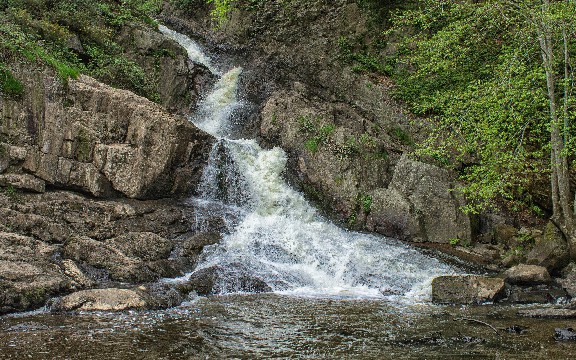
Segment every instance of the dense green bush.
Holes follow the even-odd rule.
[[[123,26],[130,24],[139,24],[143,26],[157,26],[149,15],[159,11],[162,1],[158,0],[138,1],[134,0],[102,0],[98,1],[78,0],[67,1],[61,0],[2,0],[0,6],[0,60],[7,65],[15,61],[42,62],[54,68],[62,79],[74,78],[83,73],[93,76],[113,86],[129,89],[153,100],[159,100],[155,91],[154,80],[138,64],[125,57],[126,50],[117,41],[117,37]]]

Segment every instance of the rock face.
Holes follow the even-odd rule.
[[[436,303],[447,304],[478,304],[495,301],[504,294],[505,287],[505,283],[503,279],[469,275],[467,276],[443,276],[435,278],[432,283],[432,301]]]
[[[27,155],[22,163],[11,167],[12,172],[26,171],[48,185],[81,190],[98,197],[107,197],[117,194],[140,199],[182,194],[190,192],[197,182],[211,146],[211,137],[196,128],[186,120],[172,115],[158,105],[127,91],[114,89],[85,76],[70,81],[66,90],[59,85],[59,81],[47,75],[31,71],[28,75],[31,79],[26,82],[25,98],[22,102],[2,101],[3,115],[0,125],[0,133],[12,138],[14,142],[25,147]],[[44,187],[40,183],[38,191]]]
[[[532,285],[545,284],[550,283],[552,279],[547,270],[543,267],[534,265],[529,265],[521,264],[516,266],[505,271],[503,275],[508,283],[512,284],[525,285]]]
[[[70,288],[71,284],[67,277],[60,273],[58,266],[50,262],[50,258],[58,251],[56,247],[30,237],[11,233],[0,232],[0,314],[8,312],[21,311],[42,306],[50,297]]]
[[[558,279],[558,281],[571,297],[576,298],[576,263],[572,263],[565,268],[562,274],[562,278]]]
[[[395,167],[393,178],[387,189],[381,189],[375,193],[373,205],[368,220],[368,228],[386,235],[422,242],[448,243],[452,239],[458,239],[463,242],[470,242],[472,233],[470,218],[461,212],[460,207],[464,204],[463,200],[454,195],[453,180],[451,175],[448,171],[435,166],[411,160],[407,156],[403,156]]]
[[[182,250],[184,240],[195,234],[194,208],[170,199],[188,196],[195,190],[214,139],[177,114],[189,115],[202,93],[207,90],[214,78],[204,66],[189,62],[186,51],[159,33],[145,28],[125,26],[117,40],[131,50],[127,57],[137,62],[146,70],[152,83],[157,82],[158,101],[165,107],[125,90],[113,88],[86,76],[62,81],[53,69],[26,63],[10,64],[12,72],[24,86],[22,97],[0,99],[0,219],[0,300],[0,313],[28,310],[42,306],[51,297],[82,289],[117,286],[118,282],[138,284],[154,281],[162,277],[180,276],[193,267],[202,244]],[[108,291],[88,291],[66,299],[68,308],[113,310],[143,306],[134,294],[109,289]],[[159,296],[147,298],[148,306],[174,305],[182,295],[172,296],[175,290],[157,290]]]
[[[156,82],[160,103],[170,112],[186,116],[191,115],[199,99],[210,87],[215,78],[205,66],[189,61],[187,52],[177,44],[159,33],[150,29],[136,26],[125,26],[119,36],[118,42],[124,45],[128,51],[126,55],[141,66],[147,74],[151,74]]]

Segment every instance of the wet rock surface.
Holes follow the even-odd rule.
[[[519,316],[538,318],[548,318],[571,319],[576,319],[576,310],[572,309],[560,308],[546,308],[542,309],[537,309],[519,310],[518,313]]]
[[[464,275],[462,276],[443,276],[435,278],[432,283],[432,301],[436,303],[449,304],[479,304],[489,302],[493,302],[503,297],[505,289],[505,283],[503,279],[471,275]]]
[[[257,293],[270,292],[273,290],[263,280],[250,274],[248,271],[242,271],[241,266],[233,265],[231,267],[236,270],[232,273],[227,269],[223,269],[219,266],[214,266],[198,270],[193,273],[184,285],[180,287],[181,291],[195,291],[200,295],[209,295],[217,293],[229,293],[242,292]]]
[[[566,328],[564,329],[560,328],[556,328],[555,330],[554,339],[557,341],[576,341],[576,330],[575,332],[573,328]]]

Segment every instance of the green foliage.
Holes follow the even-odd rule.
[[[405,130],[400,127],[394,127],[392,130],[392,135],[398,139],[402,144],[409,146],[413,146],[414,142],[410,136]]]
[[[308,151],[312,153],[316,153],[318,150],[319,145],[318,141],[314,138],[305,141],[304,146]]]
[[[220,26],[225,23],[228,18],[229,14],[234,8],[235,0],[206,0],[206,2],[213,5],[213,8],[211,12],[211,15],[214,21]]]
[[[371,208],[373,200],[371,196],[369,195],[362,195],[360,199],[360,202],[365,213],[369,213],[371,210]]]
[[[364,39],[353,40],[343,36],[338,39],[338,45],[341,59],[345,62],[353,65],[352,69],[357,72],[370,72],[384,74],[390,74],[392,71],[392,67],[393,63],[388,58],[380,56],[379,54],[374,52],[379,50],[379,46],[372,50],[368,44],[364,43]]]
[[[536,26],[536,17],[541,11],[537,1],[518,1],[511,7],[510,3],[491,0],[471,1],[424,0],[419,9],[406,11],[394,17],[394,26],[388,35],[403,33],[396,45],[398,49],[393,77],[398,85],[396,95],[406,102],[414,113],[425,116],[429,119],[431,132],[429,138],[418,148],[418,154],[446,165],[450,164],[459,169],[466,184],[461,190],[470,202],[464,209],[469,212],[477,212],[493,205],[496,198],[511,202],[521,201],[526,191],[549,175],[549,137],[550,117],[545,77]],[[554,29],[566,28],[570,37],[568,41],[569,53],[576,54],[575,2],[554,2],[561,10],[550,13],[556,20]],[[558,79],[570,89],[565,98],[571,120],[575,118],[574,80],[572,74],[565,79],[558,62]],[[570,134],[567,138],[574,139],[573,127],[565,127],[563,131]],[[566,94],[557,94],[561,99]]]
[[[21,82],[13,76],[12,72],[6,68],[5,68],[3,64],[0,64],[0,93],[9,97],[17,98],[21,96],[24,92],[24,88]]]
[[[304,143],[305,148],[312,153],[316,153],[320,145],[326,145],[330,140],[332,135],[336,128],[336,126],[332,124],[325,124],[319,127],[320,121],[318,118],[314,119],[309,116],[300,116],[298,119],[299,126],[299,130],[304,133],[310,136]]]
[[[0,14],[0,61],[7,63],[15,61],[38,62],[46,64],[55,69],[59,76],[64,80],[78,77],[80,73],[85,73],[117,87],[126,88],[154,100],[158,100],[151,74],[146,74],[140,66],[126,57],[126,50],[116,42],[123,25],[134,24],[156,27],[156,23],[152,20],[151,15],[159,11],[162,5],[162,0],[147,0],[143,1],[129,0],[70,1],[58,0],[5,0],[0,6],[3,10]]]

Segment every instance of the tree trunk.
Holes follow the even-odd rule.
[[[554,51],[551,30],[546,18],[550,3],[549,0],[542,0],[542,18],[538,25],[538,37],[544,66],[546,75],[547,89],[549,103],[551,142],[551,194],[553,206],[553,212],[552,219],[564,234],[569,244],[571,259],[576,260],[576,237],[574,223],[574,214],[572,206],[572,197],[570,188],[568,162],[567,155],[565,151],[564,131],[561,131],[561,124],[557,109],[556,84],[556,76],[554,72]]]

